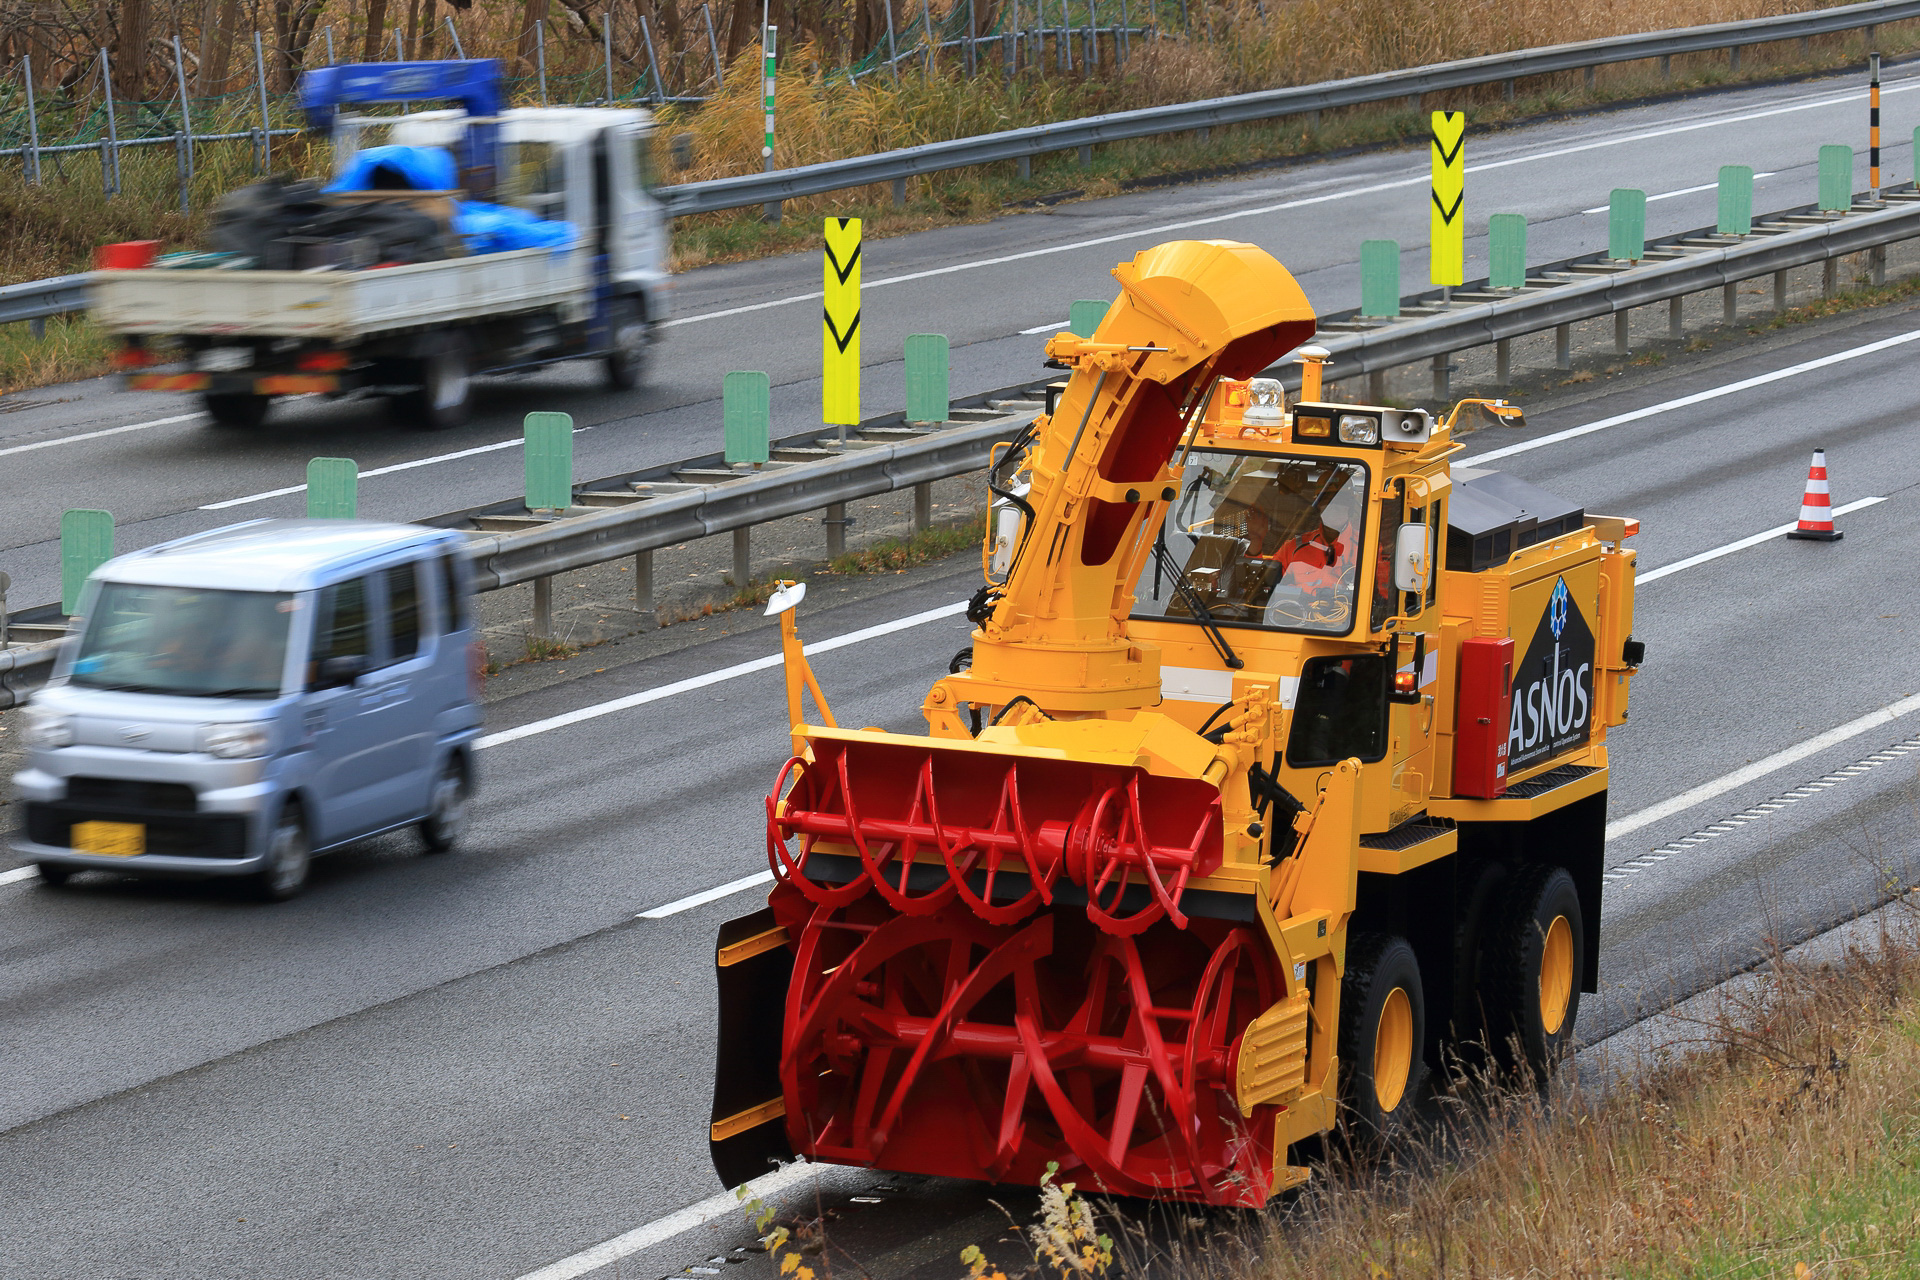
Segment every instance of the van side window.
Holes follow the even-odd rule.
[[[462,581],[451,554],[444,554],[439,559],[445,607],[445,630],[448,634],[465,630],[469,623],[468,614],[468,600],[462,589]]]
[[[385,570],[388,613],[389,659],[394,662],[404,661],[417,655],[420,645],[421,629],[421,599],[416,562],[390,566]]]
[[[372,655],[366,579],[353,579],[324,587],[320,592],[316,631],[312,656],[313,670],[317,673],[319,664],[336,657],[358,657],[370,663]]]

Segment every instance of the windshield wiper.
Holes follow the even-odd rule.
[[[1242,669],[1244,665],[1227,640],[1223,631],[1205,604],[1166,549],[1164,541],[1155,540],[1155,553],[1157,562],[1170,577],[1176,591],[1189,608],[1227,667],[1234,670]]]

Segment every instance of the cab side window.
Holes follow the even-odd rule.
[[[401,662],[415,657],[419,652],[422,629],[422,595],[419,588],[418,566],[414,561],[384,569],[390,662]]]
[[[362,671],[372,666],[373,653],[370,623],[368,580],[356,578],[324,587],[319,592],[315,634],[308,674],[308,685],[318,687],[350,682],[350,676],[345,680],[337,679],[340,665],[352,666],[355,660]],[[335,673],[326,670],[329,662],[336,662]]]
[[[1287,763],[1298,767],[1333,764],[1351,757],[1370,762],[1384,757],[1386,747],[1389,673],[1387,658],[1377,653],[1313,658],[1303,666],[1286,754]]]

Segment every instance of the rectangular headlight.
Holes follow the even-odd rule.
[[[1341,443],[1351,445],[1374,445],[1379,442],[1380,434],[1379,419],[1370,415],[1342,413],[1338,421],[1338,435]]]
[[[201,725],[196,736],[196,749],[217,758],[230,759],[256,758],[267,754],[270,741],[270,724],[261,722]]]
[[[75,735],[75,722],[71,715],[39,709],[30,706],[26,709],[22,735],[24,743],[28,748],[55,749],[72,745]]]

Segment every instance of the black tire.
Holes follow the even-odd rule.
[[[610,303],[609,326],[609,351],[605,358],[606,379],[609,389],[617,391],[634,390],[644,383],[650,335],[639,306],[632,299],[620,299]]]
[[[76,869],[65,865],[46,863],[38,863],[36,868],[40,878],[45,885],[52,888],[58,888],[65,885]]]
[[[455,849],[467,825],[471,793],[471,788],[467,770],[461,756],[450,755],[436,776],[431,795],[429,814],[416,826],[427,854],[445,853]]]
[[[1490,923],[1483,975],[1490,1035],[1504,1065],[1531,1073],[1536,1082],[1544,1079],[1571,1047],[1580,994],[1585,941],[1584,922],[1574,881],[1563,867],[1538,864],[1518,873],[1496,918]]]
[[[282,902],[297,896],[305,887],[310,869],[311,849],[303,811],[298,801],[288,800],[284,804],[268,837],[266,861],[252,879],[253,895],[266,902]]]
[[[249,430],[261,427],[268,416],[273,397],[244,393],[222,394],[205,393],[201,397],[204,409],[217,427]]]
[[[465,424],[471,412],[472,378],[471,348],[466,335],[456,330],[434,335],[425,341],[425,349],[419,357],[404,363],[406,381],[414,383],[416,388],[392,399],[392,413],[406,425],[425,431],[447,430]]]
[[[1349,938],[1341,998],[1339,1050],[1343,1115],[1351,1135],[1362,1140],[1389,1140],[1406,1128],[1424,1072],[1425,1014],[1423,985],[1416,955],[1407,940],[1396,935],[1362,934]]]

